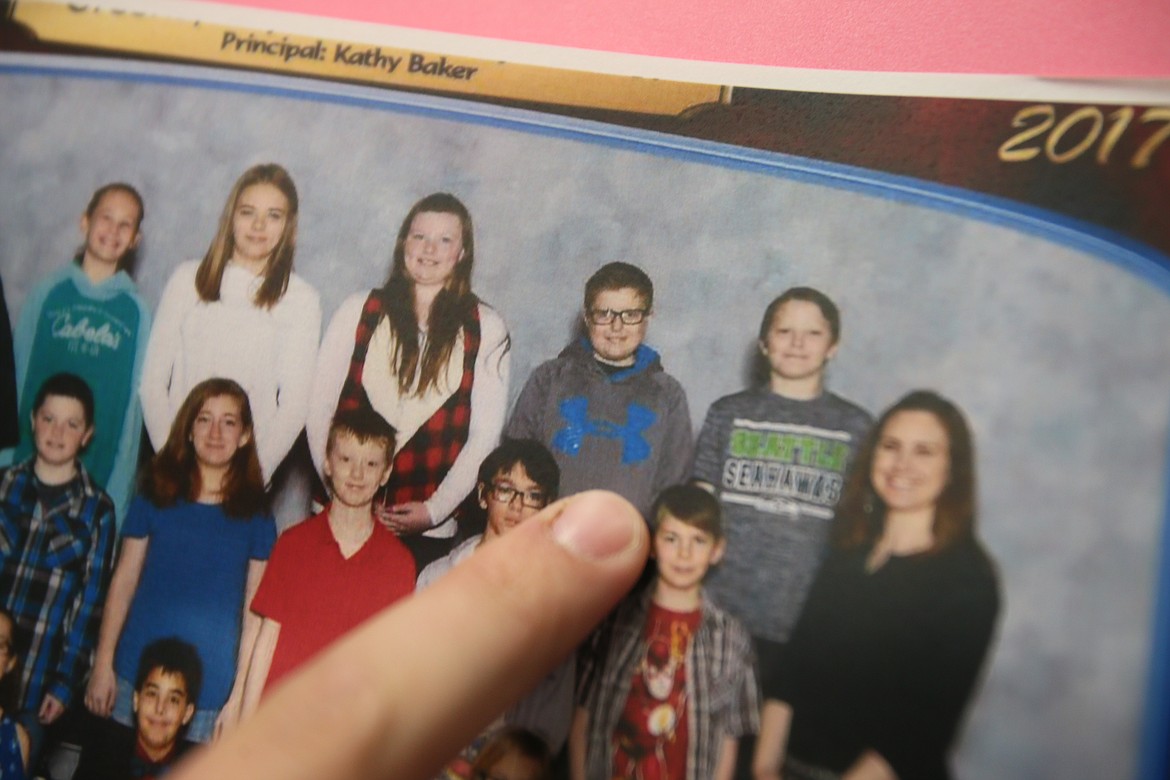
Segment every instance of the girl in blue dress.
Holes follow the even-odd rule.
[[[243,674],[259,629],[259,619],[248,608],[261,579],[276,535],[275,524],[267,510],[250,406],[244,390],[233,380],[216,378],[196,384],[180,408],[163,449],[154,458],[139,495],[132,504],[123,531],[124,540],[105,607],[93,671],[86,695],[88,709],[132,727],[132,682],[143,647],[157,639],[174,635],[196,646],[204,665],[204,681],[187,739],[205,742],[236,722],[243,688]]]

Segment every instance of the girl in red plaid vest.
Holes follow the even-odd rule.
[[[395,427],[398,441],[390,480],[374,507],[383,523],[402,536],[416,557],[419,570],[449,550],[456,528],[456,510],[475,485],[478,465],[497,443],[506,412],[509,338],[502,318],[470,291],[475,248],[472,221],[467,208],[453,195],[438,192],[420,200],[410,210],[397,233],[390,276],[381,288],[351,296],[335,312],[322,342],[311,397],[307,434],[315,464],[321,469],[330,421],[336,410],[369,405]]]

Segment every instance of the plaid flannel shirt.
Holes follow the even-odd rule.
[[[27,640],[23,661],[21,709],[38,710],[45,694],[51,694],[67,707],[89,668],[99,629],[102,608],[111,572],[115,541],[115,509],[111,500],[78,462],[78,472],[51,508],[40,506],[32,459],[0,472],[0,597],[13,613]]]
[[[760,703],[750,636],[738,621],[702,596],[700,623],[685,654],[688,731],[686,780],[710,780],[714,775],[723,739],[758,732]],[[646,625],[654,584],[622,603],[613,615],[601,669],[585,668],[581,673],[588,682],[582,705],[589,713],[586,754],[586,780],[609,780],[612,772],[614,734],[626,704],[634,672],[646,654]],[[586,666],[594,662],[586,656]]]
[[[459,386],[443,404],[406,442],[399,442],[400,447],[394,457],[390,477],[384,489],[379,494],[381,502],[390,505],[429,499],[446,476],[469,437],[471,414],[471,392],[475,377],[475,365],[480,347],[481,335],[478,305],[473,305],[463,323],[463,369]],[[389,307],[381,290],[372,290],[364,305],[355,336],[355,345],[348,373],[339,397],[338,410],[371,407],[363,382],[363,374],[371,338]],[[381,355],[376,358],[385,361],[387,356]]]

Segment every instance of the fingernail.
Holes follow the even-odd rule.
[[[598,561],[610,558],[630,548],[635,542],[642,520],[631,507],[618,497],[597,494],[581,495],[569,501],[552,524],[553,537],[560,545],[578,558]]]

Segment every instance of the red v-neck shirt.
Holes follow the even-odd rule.
[[[377,522],[371,536],[352,557],[345,559],[330,529],[327,510],[286,530],[277,540],[260,586],[252,602],[252,611],[279,623],[281,628],[265,688],[266,692],[286,674],[307,661],[343,634],[399,599],[413,592],[416,573],[413,557],[396,536]]]

